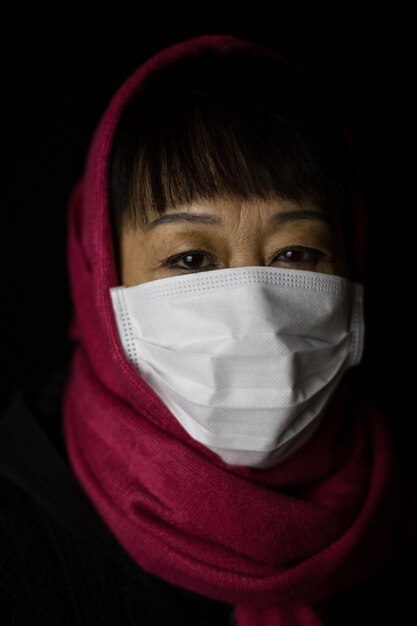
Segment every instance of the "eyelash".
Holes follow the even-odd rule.
[[[191,250],[174,255],[166,259],[162,263],[162,265],[171,269],[177,269],[189,273],[213,270],[217,268],[218,264],[214,259],[213,255],[203,250]],[[297,265],[301,264],[305,265],[309,264],[311,265],[317,263],[318,261],[326,256],[324,252],[316,249],[299,246],[294,246],[292,247],[287,247],[272,259],[272,262],[279,261],[279,256],[291,252],[301,252],[306,254],[313,258],[299,260],[281,259],[282,262],[288,265]],[[208,267],[193,269],[178,265],[178,262],[188,256],[198,256],[196,255],[211,259],[213,262]]]
[[[210,269],[214,269],[218,266],[214,259],[213,255],[210,254],[203,250],[188,250],[188,251],[174,255],[168,258],[162,262],[162,265],[171,269],[177,269],[188,272],[196,272],[207,271],[207,269],[192,269],[176,265],[178,261],[188,256],[194,256],[198,255],[212,259],[214,261]]]
[[[279,255],[275,256],[273,260],[275,261],[278,257],[286,253],[291,252],[301,252],[305,254],[311,258],[294,261],[290,259],[282,259],[282,261],[290,264],[293,263],[301,263],[305,264],[310,263],[316,263],[325,257],[325,253],[319,250],[312,248],[299,246],[295,246],[286,248],[279,253]]]

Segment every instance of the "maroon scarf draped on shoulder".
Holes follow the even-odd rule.
[[[122,110],[145,76],[184,55],[195,54],[207,47],[215,48],[220,55],[239,48],[261,55],[270,53],[261,47],[230,36],[202,36],[168,48],[147,61],[120,87],[99,124],[88,157],[85,176],[72,195],[69,217],[69,267],[74,309],[72,336],[75,341],[72,369],[64,400],[65,435],[68,452],[74,472],[100,514],[129,555],[146,571],[200,594],[236,605],[237,626],[312,626],[326,623],[315,605],[374,572],[388,550],[394,515],[392,476],[392,453],[389,434],[382,416],[367,401],[353,398],[347,379],[342,383],[320,428],[308,444],[283,463],[266,470],[230,467],[189,436],[125,357],[118,337],[108,289],[118,284],[112,241],[107,191],[109,159],[114,129]]]

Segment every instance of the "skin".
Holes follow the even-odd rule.
[[[120,246],[120,282],[127,287],[158,279],[201,271],[248,266],[268,266],[312,271],[349,277],[349,270],[342,240],[341,225],[337,215],[329,215],[311,201],[307,200],[300,203],[280,198],[246,200],[225,198],[195,201],[189,206],[179,206],[168,209],[163,216],[156,216],[150,219],[147,225],[139,227],[125,227],[122,232]]]

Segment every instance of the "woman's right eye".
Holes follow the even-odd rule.
[[[195,251],[188,251],[184,253],[178,254],[168,258],[163,263],[164,266],[174,269],[180,269],[188,271],[202,271],[211,269],[215,269],[217,265],[214,259],[211,255],[203,251],[197,250]]]

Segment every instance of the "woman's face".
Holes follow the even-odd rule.
[[[220,199],[195,201],[189,206],[181,206],[169,209],[161,216],[157,216],[145,226],[138,228],[130,227],[123,230],[121,238],[120,255],[121,283],[127,287],[162,278],[209,270],[250,266],[263,266],[313,271],[350,277],[342,237],[340,219],[335,214],[329,215],[310,201],[306,201],[301,204],[278,198],[263,200]]]

